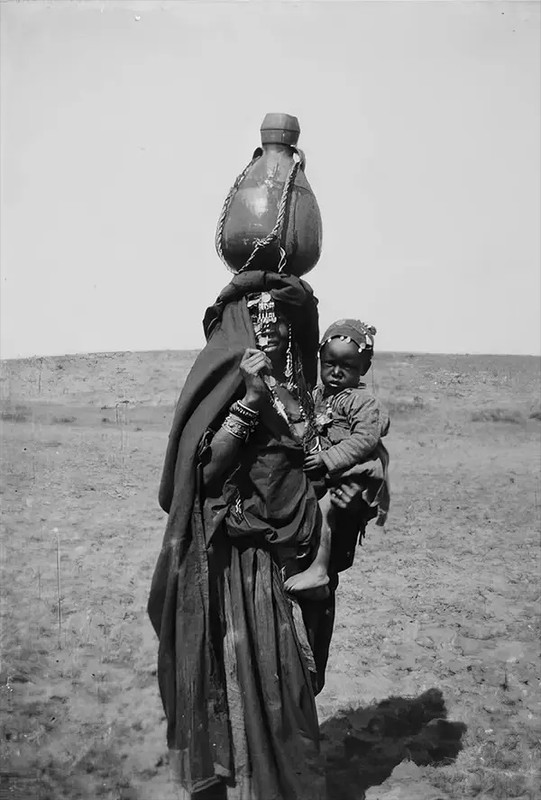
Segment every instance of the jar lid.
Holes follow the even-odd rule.
[[[261,138],[262,144],[271,143],[280,143],[295,146],[298,141],[300,133],[300,127],[297,117],[283,113],[267,113],[261,125]]]

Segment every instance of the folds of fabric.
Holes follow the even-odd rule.
[[[234,640],[235,678],[227,681],[228,700],[233,700],[232,707],[240,707],[243,715],[231,716],[233,741],[245,741],[245,751],[238,747],[235,751],[235,778],[245,790],[245,796],[253,800],[321,800],[325,797],[324,772],[319,750],[319,731],[311,678],[292,615],[291,605],[285,594],[278,570],[268,552],[253,547],[242,551],[232,546],[230,566],[226,574],[226,640]],[[235,702],[231,694],[241,688]]]
[[[248,276],[237,276],[207,312],[204,326],[209,341],[194,363],[178,402],[169,439],[159,495],[160,505],[169,515],[162,546],[153,576],[148,605],[149,616],[159,638],[158,681],[167,719],[167,738],[170,751],[175,754],[180,782],[189,793],[196,793],[223,779],[234,780],[234,743],[231,736],[223,644],[224,623],[223,619],[224,597],[218,591],[219,582],[209,579],[208,543],[197,465],[198,448],[206,430],[232,401],[241,388],[239,364],[246,347],[255,347],[253,330],[244,298],[247,293],[268,290],[289,308],[302,329],[305,367],[315,379],[315,347],[311,352],[311,343],[317,340],[317,316],[316,301],[308,284],[289,276],[274,276],[270,285],[265,273],[252,273]]]
[[[167,720],[167,742],[182,763],[183,785],[191,792],[215,783],[217,773],[230,772],[229,733],[219,654],[214,652],[209,634],[210,618],[208,569],[204,525],[196,490],[197,480],[197,453],[203,433],[236,393],[241,385],[238,367],[245,347],[255,346],[253,331],[245,304],[238,300],[224,307],[222,324],[216,327],[210,340],[198,357],[188,377],[178,403],[168,445],[160,490],[160,504],[169,514],[163,542],[153,576],[148,605],[149,616],[159,638],[158,663],[158,682]]]
[[[228,514],[228,537],[236,539],[250,539],[258,544],[275,550],[278,558],[289,549],[297,556],[301,548],[308,547],[314,539],[314,532],[319,533],[319,514],[316,496],[311,483],[304,472],[304,454],[302,446],[293,440],[288,427],[270,407],[261,409],[260,425],[244,449],[243,464],[225,481],[224,488],[225,492],[239,498],[242,511],[240,515]]]

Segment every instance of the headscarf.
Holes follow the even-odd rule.
[[[350,340],[357,344],[360,351],[367,349],[373,351],[374,343],[374,338],[377,332],[375,327],[367,324],[359,320],[351,319],[341,319],[331,324],[324,334],[320,344],[320,350],[330,339],[339,338],[343,340]]]
[[[309,385],[315,385],[317,378],[317,355],[319,328],[318,321],[317,300],[310,285],[303,280],[295,276],[258,270],[238,273],[221,292],[214,305],[208,308],[203,321],[205,335],[209,338],[222,316],[224,308],[227,304],[254,293],[269,292],[279,309],[283,311],[291,323],[293,336],[301,352],[305,377]]]

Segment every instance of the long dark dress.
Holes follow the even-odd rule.
[[[217,647],[222,647],[228,710],[232,743],[231,764],[227,782],[236,786],[226,796],[254,800],[322,800],[325,796],[323,765],[319,753],[319,731],[314,695],[322,681],[330,635],[329,614],[321,613],[333,606],[327,600],[298,603],[283,593],[284,575],[304,568],[317,546],[320,518],[316,495],[303,472],[303,448],[293,440],[286,425],[269,405],[262,413],[262,422],[250,442],[243,448],[241,463],[235,466],[218,497],[204,499],[205,535],[210,538],[209,567],[214,606],[220,607],[220,630],[216,632]]]

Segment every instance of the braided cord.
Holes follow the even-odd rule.
[[[260,150],[256,150],[252,159],[236,179],[229,192],[225,200],[220,217],[218,221],[215,237],[215,247],[220,258],[229,270],[232,271],[224,256],[222,243],[223,239],[223,231],[228,212],[233,198],[239,186],[246,176],[247,173],[262,154]]]
[[[293,157],[293,163],[290,169],[284,185],[278,209],[277,219],[274,228],[265,238],[256,240],[253,250],[246,262],[238,271],[238,273],[247,270],[259,251],[265,248],[275,241],[281,239],[286,212],[294,183],[302,160],[300,155],[294,150]],[[222,241],[225,222],[232,199],[244,177],[261,154],[257,154],[237,178],[226,198],[218,224],[215,239],[216,249],[221,259],[232,272],[223,254]],[[285,267],[286,261],[285,251],[280,246],[280,262],[278,266],[279,272]]]

